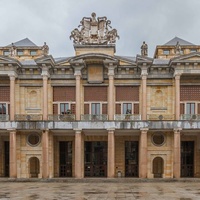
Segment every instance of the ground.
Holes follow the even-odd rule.
[[[98,181],[92,180],[94,181],[79,181],[70,181],[72,182],[64,181],[50,181],[22,182],[0,181],[0,200],[5,200],[9,199],[18,200],[35,200],[39,199],[44,200],[107,200],[132,200],[136,199],[155,200],[200,200],[200,181],[186,181],[176,182],[166,181],[168,182],[160,181],[138,181],[134,182],[130,181]]]

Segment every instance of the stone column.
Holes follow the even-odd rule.
[[[9,130],[10,132],[10,178],[17,178],[17,153],[16,155],[17,150],[16,137],[16,130]]]
[[[48,77],[47,75],[43,75],[43,120],[48,120]]]
[[[139,178],[147,178],[147,163],[148,165],[147,158],[147,133],[148,129],[146,128],[142,129],[141,130],[140,136],[139,147]]]
[[[145,73],[141,75],[142,81],[142,120],[146,120],[147,118],[147,84],[146,86],[147,78],[147,73]]]
[[[108,165],[108,170],[107,177],[110,178],[114,178],[115,176],[115,138],[114,129],[109,129],[108,132],[108,163],[107,161]]]
[[[49,130],[43,130],[42,137],[42,178],[49,178]]]
[[[10,75],[10,121],[14,121],[15,119],[15,77],[14,75]]]
[[[84,155],[83,157],[84,149],[84,139],[83,135],[82,130],[75,130],[75,178],[83,178],[84,176]]]
[[[114,73],[109,73],[108,78],[109,76],[109,80],[108,95],[108,118],[109,120],[113,120],[114,118],[114,103],[115,105],[114,98]]]
[[[178,120],[179,120],[180,114],[180,74],[176,74],[175,77],[175,119]]]
[[[76,78],[76,120],[80,120],[81,110],[81,72],[77,72],[74,74]]]
[[[180,178],[181,162],[181,142],[180,133],[181,129],[174,129],[174,151],[173,149],[174,153],[173,166],[173,177],[176,178]]]

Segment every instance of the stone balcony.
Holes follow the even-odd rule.
[[[9,115],[4,114],[0,114],[0,121],[9,121]]]
[[[108,115],[104,114],[94,114],[96,115],[90,114],[83,114],[85,115],[81,115],[81,121],[107,121],[108,119]]]
[[[64,115],[48,115],[48,120],[51,121],[75,121],[75,115],[73,114],[66,114]]]
[[[147,116],[147,120],[174,120],[175,119],[175,115],[171,114],[148,114]]]
[[[114,120],[119,121],[125,121],[123,120],[128,121],[136,121],[141,120],[141,115],[137,115],[127,114],[115,114],[114,116]]]
[[[43,120],[43,115],[39,114],[16,114],[15,117],[15,121],[39,121]]]
[[[200,120],[200,115],[198,114],[183,114],[180,116],[180,120]]]

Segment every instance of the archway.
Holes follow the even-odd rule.
[[[30,178],[38,178],[38,176],[40,172],[40,166],[39,159],[36,157],[31,157],[29,160],[29,164],[30,174]]]
[[[154,158],[153,163],[153,170],[154,178],[162,178],[162,177],[164,170],[164,162],[163,158],[159,157],[155,157],[157,158]]]

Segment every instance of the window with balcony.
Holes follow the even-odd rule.
[[[91,103],[91,114],[94,115],[100,115],[101,111],[100,113],[100,103]]]
[[[195,103],[186,103],[186,114],[191,114],[191,115],[196,113],[195,110]]]
[[[123,103],[123,108],[122,113],[125,114],[132,114],[132,103]]]
[[[69,107],[69,103],[60,103],[60,114],[69,114],[69,110],[70,112]]]
[[[6,103],[0,103],[0,115],[6,115],[7,114]]]

